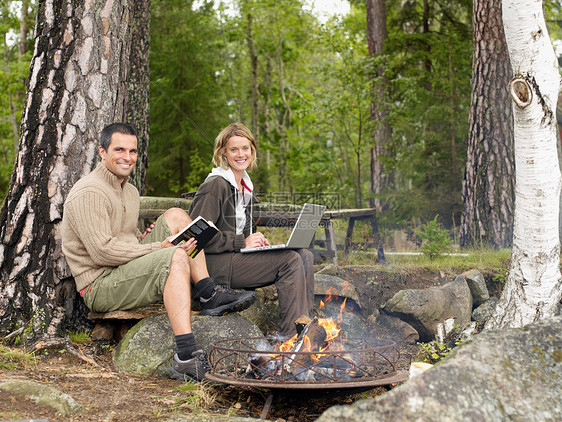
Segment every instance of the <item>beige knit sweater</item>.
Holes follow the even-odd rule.
[[[119,266],[139,257],[161,248],[161,243],[139,244],[141,234],[137,227],[140,201],[139,194],[136,188],[126,181],[122,187],[118,178],[101,163],[90,174],[82,178],[73,186],[64,204],[62,227],[62,249],[76,282],[77,290],[80,291],[92,282],[108,268]]]

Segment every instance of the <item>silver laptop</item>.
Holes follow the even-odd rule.
[[[300,213],[287,243],[285,244],[280,244],[240,249],[240,252],[245,253],[284,249],[293,249],[308,248],[320,223],[326,207],[322,205],[320,205],[305,203]]]

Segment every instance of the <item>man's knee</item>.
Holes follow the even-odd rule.
[[[173,234],[177,233],[193,220],[191,219],[185,210],[180,208],[175,207],[167,210],[163,215],[164,218],[170,229]]]
[[[177,247],[174,253],[171,262],[171,266],[170,271],[179,272],[189,277],[190,270],[190,266],[189,257],[186,251],[182,248]]]

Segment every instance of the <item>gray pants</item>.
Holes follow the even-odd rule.
[[[295,321],[302,315],[311,316],[314,302],[314,287],[313,254],[305,248],[299,250],[287,250],[247,253],[234,253],[232,263],[231,287],[235,289],[253,289],[269,285],[275,284],[278,294],[280,318],[280,334],[290,336],[296,334]]]

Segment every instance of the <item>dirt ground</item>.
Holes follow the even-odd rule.
[[[111,361],[112,344],[96,342],[74,344],[74,351],[70,352],[64,347],[45,348],[37,352],[38,360],[35,365],[23,367],[14,370],[0,369],[0,381],[11,380],[29,380],[46,384],[72,396],[86,411],[69,417],[63,417],[55,411],[37,404],[33,400],[0,391],[0,420],[34,419],[80,421],[163,421],[173,416],[200,414],[204,415],[215,414],[259,418],[270,391],[263,389],[229,386],[221,384],[201,383],[186,383],[166,378],[143,378],[120,373],[115,370]],[[365,267],[349,267],[340,271],[339,275],[353,282],[359,289],[362,302],[371,303],[371,307],[377,307],[398,291],[405,288],[426,288],[452,281],[454,275],[448,274],[425,272],[414,274],[404,272],[394,273],[378,271]],[[292,397],[275,392],[268,419],[279,421],[312,421],[319,417],[324,410],[336,404],[350,404],[362,398],[379,396],[389,390],[388,386],[352,395],[314,397],[308,392]]]

